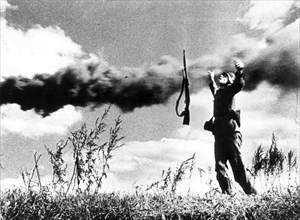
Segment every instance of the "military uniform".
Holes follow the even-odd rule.
[[[252,187],[250,182],[246,175],[245,167],[242,161],[240,149],[242,144],[242,136],[240,132],[240,124],[239,113],[238,111],[234,111],[232,107],[235,94],[241,91],[245,84],[242,73],[238,70],[235,74],[235,78],[233,82],[222,88],[217,89],[212,82],[210,88],[214,96],[214,103],[213,132],[215,139],[215,170],[217,174],[217,179],[221,188],[223,193],[232,194],[231,184],[226,171],[227,167],[227,162],[228,160],[232,168],[235,180],[240,184],[246,194],[256,193],[255,189]]]

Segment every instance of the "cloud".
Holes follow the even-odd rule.
[[[83,53],[80,46],[72,41],[59,27],[53,27],[51,26],[43,28],[39,24],[26,31],[18,29],[11,25],[4,19],[1,22],[1,77],[16,76],[20,75],[30,77],[38,73],[53,73],[59,69],[75,63],[76,58],[81,57]]]
[[[26,189],[24,183],[24,181],[21,176],[17,178],[7,178],[1,179],[0,183],[1,189],[2,192],[6,190],[15,189]],[[45,176],[41,176],[41,182],[43,186],[49,186],[51,183],[52,178],[51,175],[43,175]],[[34,188],[32,189],[37,189],[37,185],[38,181],[35,175],[34,178],[32,179],[31,186]]]
[[[14,188],[19,188],[24,187],[24,183],[21,177],[17,178],[7,178],[3,179],[0,181],[1,191],[2,191]]]
[[[289,0],[285,1],[260,1],[251,0],[249,3],[248,10],[243,17],[238,19],[242,23],[249,26],[250,29],[262,30],[268,34],[268,35],[274,33],[282,28],[289,22],[294,19],[297,15],[297,10],[299,9],[299,5],[298,1],[294,0],[294,1]]]
[[[196,152],[196,167],[206,168],[209,166],[213,166],[214,162],[213,157],[213,140],[199,140],[170,139],[164,138],[157,141],[147,141],[143,142],[139,141],[130,142],[126,143],[124,147],[116,151],[113,159],[110,164],[111,170],[115,177],[119,179],[119,182],[125,182],[133,184],[135,182],[138,184],[149,184],[160,179],[162,170],[166,170],[170,167],[174,170],[182,162],[190,157]]]
[[[7,9],[17,9],[17,6],[13,6],[8,3],[7,0],[2,0],[0,1],[0,5],[1,13],[2,13],[4,14]],[[1,15],[2,18],[2,14]]]
[[[21,76],[31,77],[38,73],[52,73],[64,67],[74,64],[77,60],[86,54],[82,51],[82,47],[74,42],[72,40],[69,36],[67,36],[63,30],[57,26],[53,26],[43,27],[38,24],[27,30],[19,28],[14,24],[7,21],[4,13],[1,17],[1,76],[3,81],[3,77],[23,75]],[[18,8],[16,6],[12,6],[6,1],[1,1],[1,12],[4,11]]]
[[[244,115],[244,127],[247,127],[243,129],[246,137],[250,139],[265,139],[271,136],[272,132],[273,133],[280,138],[284,143],[286,139],[294,139],[296,144],[297,138],[297,124],[294,119],[282,116],[276,115],[278,116],[260,113],[259,114],[246,112]]]
[[[75,110],[74,106],[66,106],[62,109],[54,113],[49,117],[43,118],[32,110],[24,111],[21,110],[19,105],[13,104],[9,105],[1,106],[1,133],[4,135],[11,133],[18,133],[26,137],[34,137],[41,136],[47,134],[65,134],[68,130],[68,128],[76,122],[81,121],[82,117],[81,113]]]

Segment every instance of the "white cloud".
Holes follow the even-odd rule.
[[[213,139],[207,140],[196,140],[168,139],[164,138],[158,141],[151,141],[139,142],[137,141],[126,143],[124,147],[116,151],[110,165],[111,170],[110,171],[118,182],[130,185],[136,184],[137,185],[149,185],[153,182],[160,180],[162,171],[166,170],[170,167],[174,171],[182,162],[190,157],[196,152],[196,163],[195,168],[200,167],[205,169],[209,166],[214,166],[213,151]]]
[[[212,107],[211,103],[213,102],[213,96],[210,90],[211,89],[205,88],[207,89],[202,89],[199,93],[195,94],[192,94],[191,97],[192,103],[191,101],[191,106],[200,107]],[[208,88],[208,85],[207,86]]]
[[[268,137],[271,135],[270,134],[274,133],[278,135],[283,139],[288,138],[297,138],[297,125],[294,119],[278,115],[274,115],[259,113],[255,113],[246,112],[244,115],[244,126],[248,126],[242,130],[246,131],[243,133],[248,136],[246,137],[253,138],[263,138]]]
[[[82,51],[81,46],[72,41],[72,39],[65,34],[63,30],[56,26],[43,27],[39,25],[36,25],[30,29],[26,30],[17,27],[13,24],[11,24],[6,20],[5,15],[1,17],[1,77],[14,76],[20,75],[26,77],[31,77],[37,73],[53,73],[59,69],[74,63],[76,59],[86,54]],[[11,5],[5,1],[1,1],[1,12],[4,12],[9,9],[17,9],[17,7]]]
[[[27,31],[21,30],[9,25],[7,21],[4,18],[1,22],[1,76],[4,77],[15,75],[16,76],[21,75],[27,77],[31,77],[37,73],[53,73],[59,69],[74,63],[75,59],[83,55],[83,53],[80,46],[72,41],[59,27],[48,27],[44,28],[38,25]]]
[[[235,96],[235,101],[238,108],[242,108],[244,110],[242,111],[246,111],[253,112],[251,111],[263,112],[267,112],[272,108],[272,104],[276,103],[278,101],[281,91],[277,88],[266,83],[262,83],[256,88],[258,89],[249,92],[247,91],[243,91],[239,93]]]
[[[249,26],[251,28],[249,29],[263,30],[267,32],[268,34],[273,33],[281,29],[285,25],[286,19],[290,16],[292,8],[299,6],[297,1],[292,0],[280,1],[262,1],[250,0],[249,8],[242,18],[238,19],[240,21],[244,24]]]
[[[26,111],[22,111],[19,105],[14,104],[7,105],[1,106],[1,130],[2,134],[6,134],[10,132],[17,133],[27,137],[32,137],[41,136],[45,134],[63,134],[67,132],[68,127],[72,125],[76,122],[81,120],[82,116],[80,112],[76,111],[74,107],[69,105],[53,113],[49,117],[43,118],[32,110]]]
[[[4,12],[8,9],[17,9],[17,6],[13,6],[8,3],[7,0],[1,0],[0,3],[1,14],[2,13],[6,13]]]
[[[14,188],[19,188],[24,187],[24,183],[21,177],[17,178],[7,178],[3,179],[0,181],[1,191],[2,191]]]
[[[0,181],[1,191],[3,191],[16,188],[19,189],[26,189],[24,181],[21,176],[17,178],[5,178]],[[48,186],[51,184],[52,180],[52,179],[51,175],[43,175],[45,176],[41,176],[41,182],[42,186]],[[32,180],[31,185],[33,189],[36,189],[38,185],[37,186],[38,181],[36,176],[34,176],[34,177]],[[25,177],[25,181],[28,181],[27,177]],[[26,183],[27,185],[27,182]]]
[[[278,43],[278,47],[285,48],[283,47],[290,46],[291,44],[295,47],[295,51],[297,51],[299,57],[299,50],[296,49],[299,49],[299,31],[300,33],[299,27],[300,23],[300,19],[298,18],[293,22],[289,24],[284,28],[279,31],[275,34],[274,35],[273,39],[277,41]]]
[[[186,141],[191,140],[196,141],[200,141],[210,143],[213,138],[212,133],[204,130],[203,126],[199,127],[201,128],[196,128],[192,126],[185,126],[183,127],[176,130],[178,131],[174,132],[174,133],[176,137],[178,136]]]

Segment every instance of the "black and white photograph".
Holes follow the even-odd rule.
[[[296,220],[300,218],[300,181],[299,177],[300,139],[300,21],[300,2],[296,0],[115,0],[1,0],[0,85],[0,219],[105,219],[162,220],[215,219],[262,220],[277,219]]]

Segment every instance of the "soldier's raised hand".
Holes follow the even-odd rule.
[[[215,72],[214,71],[210,71],[209,69],[208,74],[208,75],[211,81],[214,81]]]
[[[234,60],[234,62],[235,66],[238,71],[242,71],[244,67],[244,63],[243,65],[242,61],[238,60]]]

